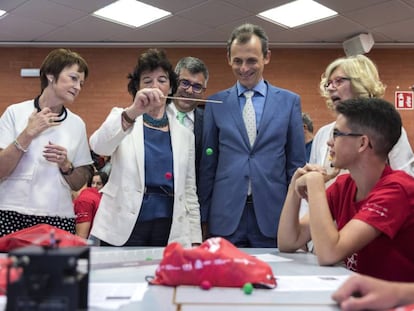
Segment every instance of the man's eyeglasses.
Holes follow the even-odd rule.
[[[189,80],[185,79],[181,79],[178,81],[179,87],[180,87],[184,89],[188,89],[191,85],[193,92],[198,94],[202,93],[205,89],[206,88],[202,85],[198,83],[191,83]]]
[[[351,79],[352,78],[344,77],[338,77],[332,80],[328,80],[325,84],[324,87],[326,91],[329,87],[331,85],[336,88],[343,84],[346,81],[350,81]]]

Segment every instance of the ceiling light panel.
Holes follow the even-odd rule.
[[[339,13],[330,9],[312,0],[297,0],[275,8],[267,10],[256,15],[261,18],[280,25],[288,28],[292,28],[300,26],[335,16]]]
[[[93,15],[94,16],[113,22],[135,28],[148,24],[171,15],[171,12],[166,11],[141,2],[134,0],[120,0],[113,3],[94,12]]]

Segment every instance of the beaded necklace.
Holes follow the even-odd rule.
[[[145,113],[143,114],[143,118],[144,122],[153,127],[158,128],[162,128],[168,125],[168,119],[165,111],[164,114],[161,119],[156,119]]]
[[[60,117],[60,119],[52,121],[55,122],[63,122],[67,117],[67,111],[65,107],[63,106],[62,105],[62,109],[58,117]],[[34,106],[37,110],[39,113],[41,110],[39,103],[39,100],[40,96],[39,96],[34,99]]]

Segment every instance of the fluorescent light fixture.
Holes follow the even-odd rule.
[[[4,15],[5,13],[6,15],[6,11],[0,9],[0,17]]]
[[[40,69],[36,68],[22,68],[20,72],[21,77],[39,77],[40,75]]]
[[[257,16],[264,19],[269,21],[280,25],[286,27],[291,28],[299,26],[334,16],[338,14],[337,12],[330,9],[312,0],[297,0],[286,4],[260,13]]]
[[[141,2],[134,0],[120,0],[113,3],[94,12],[93,15],[99,18],[131,27],[138,27],[147,24],[165,17],[171,15],[171,12],[166,11]]]

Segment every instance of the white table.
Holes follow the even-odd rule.
[[[303,284],[291,291],[279,288],[273,290],[261,289],[255,289],[251,295],[246,295],[240,288],[213,288],[207,291],[203,290],[196,286],[180,286],[176,288],[163,286],[149,286],[144,288],[142,299],[135,301],[129,301],[116,309],[120,310],[207,311],[216,311],[253,310],[257,311],[278,310],[340,310],[331,299],[331,295],[335,287],[329,286],[325,288],[311,288]],[[91,259],[92,269],[90,275],[90,289],[98,284],[110,283],[115,284],[134,282],[145,282],[145,277],[155,274],[156,265],[162,257],[162,248],[151,249],[135,248],[124,248],[94,247],[91,253]],[[280,283],[291,278],[311,282],[321,278],[321,283],[337,282],[352,273],[341,266],[327,267],[320,267],[314,255],[306,253],[285,254],[273,249],[243,249],[246,253],[257,254],[268,254],[287,259],[290,261],[269,262],[276,277]],[[106,308],[96,307],[89,310],[105,310]]]

